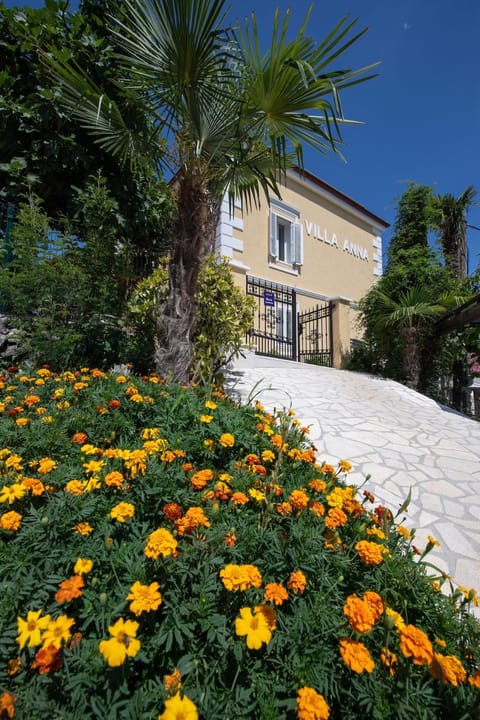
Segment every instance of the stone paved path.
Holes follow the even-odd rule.
[[[310,437],[317,449],[318,460],[335,464],[340,459],[348,459],[354,465],[348,479],[359,486],[371,475],[363,487],[374,494],[377,502],[397,511],[411,490],[411,501],[404,525],[416,529],[415,545],[423,549],[430,534],[442,544],[429,554],[430,561],[451,575],[456,583],[480,590],[480,423],[459,414],[395,382],[368,375],[250,355],[235,362],[228,377],[228,386],[245,401],[250,397],[263,403],[267,409],[292,407],[302,424],[310,427]]]

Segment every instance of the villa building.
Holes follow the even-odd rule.
[[[238,285],[258,300],[254,328],[248,339],[258,353],[340,367],[351,348],[362,336],[356,324],[356,305],[382,273],[382,234],[388,226],[386,222],[352,199],[309,172],[295,169],[288,171],[285,184],[281,186],[281,199],[272,197],[259,208],[243,213],[236,206],[233,218],[225,199],[217,232],[217,253],[228,257]]]

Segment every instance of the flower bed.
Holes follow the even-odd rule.
[[[216,389],[166,385],[156,376],[138,378],[85,370],[57,375],[44,368],[28,374],[6,372],[0,382],[0,718],[46,719],[202,720],[358,719],[466,719],[480,716],[480,626],[468,610],[478,601],[474,590],[452,588],[449,597],[439,591],[448,578],[427,576],[425,556],[434,540],[422,551],[414,547],[414,535],[402,525],[404,506],[395,518],[387,508],[376,506],[373,496],[348,484],[349,461],[341,460],[336,467],[322,463],[293,413],[268,414],[261,406],[239,406]]]

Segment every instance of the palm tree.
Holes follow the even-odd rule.
[[[339,152],[340,124],[345,122],[340,101],[340,91],[369,79],[372,66],[358,70],[329,68],[365,31],[352,35],[353,22],[342,19],[319,45],[306,35],[309,13],[296,37],[288,39],[289,10],[281,23],[278,10],[274,16],[272,42],[265,52],[261,51],[255,15],[241,27],[228,28],[224,0],[126,0],[123,21],[112,18],[112,31],[121,50],[118,60],[126,75],[123,86],[132,103],[140,107],[140,118],[133,129],[115,104],[78,69],[70,66],[59,57],[48,60],[60,87],[61,100],[84,127],[95,135],[99,145],[127,162],[155,161],[160,172],[174,171],[177,212],[172,238],[173,249],[169,277],[169,296],[161,317],[165,341],[157,352],[158,370],[171,373],[176,380],[186,380],[192,357],[192,330],[194,323],[194,300],[200,265],[213,244],[222,197],[228,194],[232,205],[237,197],[245,208],[259,204],[262,195],[279,194],[278,180],[290,165],[303,165],[303,148],[308,145],[322,153]]]
[[[474,186],[468,186],[457,199],[451,194],[438,196],[434,205],[437,212],[435,224],[439,232],[446,266],[455,278],[460,279],[465,278],[468,272],[466,235],[467,231],[467,210],[473,203],[476,193]]]
[[[388,286],[388,281],[383,283],[382,289],[375,287],[373,291],[375,299],[375,328],[380,333],[384,330],[398,332],[402,344],[403,374],[406,384],[415,389],[423,392],[431,373],[429,371],[435,359],[435,349],[438,345],[438,336],[435,331],[434,321],[465,302],[465,297],[447,293],[435,297],[431,287],[423,286],[413,286],[398,293]]]

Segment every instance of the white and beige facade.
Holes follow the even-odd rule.
[[[307,171],[290,170],[281,189],[281,199],[273,196],[259,208],[243,213],[237,207],[232,218],[227,200],[224,204],[217,232],[217,254],[228,257],[238,285],[245,289],[248,276],[295,289],[297,312],[308,310],[317,302],[332,301],[332,337],[333,365],[340,367],[353,342],[362,336],[356,322],[355,306],[382,273],[382,234],[388,226],[386,222],[350,198]]]

